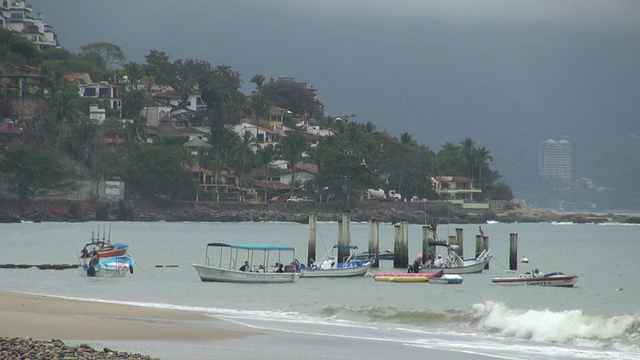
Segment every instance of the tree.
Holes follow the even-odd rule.
[[[75,186],[67,169],[61,162],[55,153],[32,146],[19,145],[8,149],[5,153],[5,159],[0,164],[0,171],[6,175],[6,181],[9,185],[12,191],[17,195],[20,202],[27,203],[40,196],[46,195],[54,192],[64,192],[72,190]]]
[[[25,42],[28,40],[21,34],[7,29],[0,29],[0,46],[3,52],[3,62],[8,62],[10,57],[13,45]]]
[[[124,132],[125,138],[129,144],[134,144],[144,140],[146,140],[147,136],[146,132],[147,128],[146,123],[146,118],[140,115],[138,115],[133,117],[132,121],[125,126]]]
[[[134,62],[126,62],[123,67],[125,74],[128,78],[128,81],[130,86],[129,90],[138,90],[138,82],[142,79],[144,75],[144,71],[143,67],[139,64]]]
[[[113,69],[117,65],[122,65],[126,60],[125,54],[121,47],[108,42],[97,42],[84,45],[80,47],[79,57],[95,55],[99,56],[102,60],[106,69]]]
[[[131,148],[126,152],[127,161],[125,175],[134,187],[143,194],[148,196],[163,195],[173,200],[182,200],[193,199],[197,191],[197,181],[184,164],[193,160],[191,156],[184,147],[174,147],[152,146],[145,143]]]
[[[261,89],[265,81],[265,79],[264,75],[258,74],[256,75],[255,75],[251,78],[250,82],[256,84],[256,89],[259,90]]]
[[[308,148],[308,144],[305,135],[298,132],[294,132],[288,134],[281,142],[279,151],[283,158],[287,163],[292,172],[291,189],[291,195],[293,196],[294,192],[295,172],[295,165],[302,160],[303,152]]]
[[[303,85],[292,81],[285,81],[284,80],[265,84],[261,88],[260,92],[266,96],[277,106],[290,110],[295,114],[309,118],[320,118],[324,116],[323,112],[314,99],[314,93]]]
[[[49,91],[49,96],[46,100],[47,130],[55,134],[55,149],[57,150],[62,142],[70,126],[74,124],[78,117],[80,109],[80,97],[76,87],[70,83],[59,74],[54,74],[48,78],[46,87]]]
[[[80,120],[70,126],[69,135],[67,139],[70,154],[78,161],[85,162],[91,159],[98,144],[99,128],[97,124],[90,120]]]
[[[270,109],[271,109],[272,105],[271,101],[264,95],[260,93],[255,93],[250,99],[248,103],[253,116],[255,126],[259,124],[260,119],[268,115]]]
[[[247,171],[251,169],[255,160],[255,155],[254,150],[257,146],[257,141],[254,135],[249,131],[245,131],[241,137],[239,137],[232,148],[235,162],[240,164],[240,188],[243,188],[243,184],[245,183],[245,178]]]
[[[258,165],[262,168],[264,176],[264,180],[268,181],[271,169],[271,163],[278,158],[279,154],[278,149],[271,144],[264,147],[260,147],[256,153],[256,160]],[[265,187],[264,201],[267,202],[267,191]]]

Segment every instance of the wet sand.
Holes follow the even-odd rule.
[[[36,339],[86,340],[119,341],[202,342],[209,342],[213,340],[238,339],[250,336],[257,333],[232,330],[216,326],[219,320],[200,314],[184,311],[169,310],[114,304],[74,300],[52,297],[6,292],[0,292],[0,336],[29,337]]]

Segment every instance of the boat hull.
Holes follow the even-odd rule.
[[[304,269],[300,270],[300,276],[305,278],[328,277],[349,277],[364,276],[369,270],[372,264],[373,263],[367,263],[361,266],[355,267],[348,267],[328,269]]]
[[[436,284],[460,284],[463,282],[463,278],[460,276],[456,274],[444,274],[443,276],[439,277],[430,277],[428,280],[429,283]]]
[[[535,277],[522,277],[492,278],[492,284],[498,285],[517,286],[526,286],[524,285],[534,286],[567,287],[573,287],[577,281],[578,275],[564,275],[557,275],[534,278]]]
[[[118,256],[116,257],[102,259],[94,266],[89,262],[85,261],[79,269],[81,275],[91,277],[123,277],[128,274],[133,274],[134,259],[129,256]]]
[[[428,282],[431,277],[435,278],[444,276],[442,271],[438,271],[434,273],[379,273],[374,275],[374,280],[380,282],[390,282],[409,283],[413,283]]]
[[[191,264],[197,271],[202,282],[219,282],[242,283],[288,283],[297,282],[301,273],[293,272],[278,273],[272,272],[261,273],[259,272],[249,272],[219,268],[196,264]]]
[[[481,261],[471,260],[465,260],[464,263],[465,265],[461,267],[453,267],[431,268],[426,268],[432,270],[438,269],[439,270],[443,270],[445,274],[464,274],[481,273],[485,268],[488,263],[489,263],[490,259],[486,259]]]

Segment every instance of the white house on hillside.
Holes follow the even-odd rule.
[[[41,15],[34,17],[32,11],[32,6],[21,0],[0,0],[0,29],[6,29],[20,33],[35,44],[41,50],[51,47],[58,47],[57,36],[54,32],[52,26],[44,22]]]

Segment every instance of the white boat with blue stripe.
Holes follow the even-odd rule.
[[[203,282],[259,283],[280,283],[297,282],[300,275],[295,267],[298,263],[295,257],[295,248],[289,246],[261,244],[226,243],[214,242],[206,245],[204,264],[192,264]],[[285,266],[284,263],[291,264]],[[276,264],[271,266],[268,264]]]

